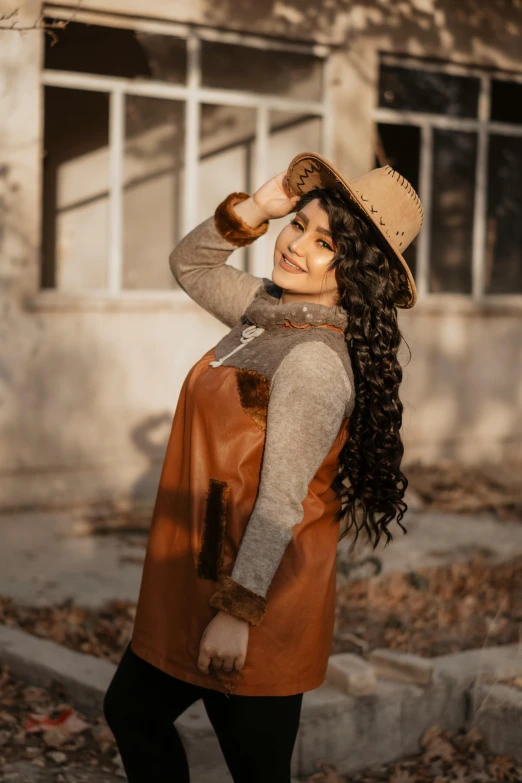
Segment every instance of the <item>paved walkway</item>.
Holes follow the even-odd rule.
[[[422,567],[443,566],[453,562],[469,560],[473,551],[479,550],[483,556],[492,562],[506,561],[522,553],[522,522],[499,521],[491,513],[469,514],[464,515],[435,512],[412,512],[406,514],[402,522],[407,531],[406,535],[394,521],[389,527],[394,539],[384,548],[386,539],[383,535],[375,554],[370,546],[358,547],[365,531],[359,533],[357,545],[357,559],[374,554],[382,560],[382,573],[412,571]],[[337,545],[340,556],[345,556],[351,541],[352,531]]]
[[[112,598],[137,600],[144,552],[145,537],[112,535],[79,537],[71,534],[72,518],[67,512],[42,512],[0,516],[1,541],[0,554],[0,595],[11,596],[20,603],[43,606],[61,601],[70,596],[84,606],[98,606]],[[468,558],[472,549],[478,547],[494,561],[507,560],[522,552],[522,523],[496,521],[492,515],[459,515],[410,511],[405,518],[406,534],[394,523],[390,526],[395,539],[384,549],[384,537],[375,553],[383,562],[383,572],[412,570],[429,565],[441,565]],[[352,532],[338,544],[341,555],[348,548]],[[372,554],[371,546],[359,549],[363,556]]]

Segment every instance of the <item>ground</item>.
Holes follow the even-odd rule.
[[[519,641],[522,616],[522,467],[507,463],[496,468],[466,469],[445,465],[429,469],[418,466],[410,471],[409,510],[403,521],[408,531],[406,535],[393,523],[393,543],[374,551],[360,542],[352,555],[348,551],[350,535],[338,546],[338,602],[332,653],[346,651],[364,654],[376,647],[391,647],[426,656]],[[3,515],[0,560],[0,621],[53,640],[78,651],[93,654],[117,663],[131,635],[151,511],[150,504],[128,508],[123,502],[70,509],[40,509]],[[125,777],[112,736],[101,715],[96,720],[78,714],[59,691],[45,691],[13,678],[7,666],[0,669],[0,779],[36,783],[112,783]],[[512,759],[492,755],[476,731],[451,736],[433,726],[424,736],[423,752],[395,763],[366,771],[355,777],[343,780],[326,760],[308,783],[376,783],[448,783],[452,781],[522,783],[522,768]],[[40,714],[48,718],[46,732],[28,732],[30,716]]]
[[[59,688],[48,690],[32,686],[12,677],[6,666],[0,668],[0,744],[2,751],[0,758],[0,781],[10,781],[22,783],[116,783],[125,777],[113,738],[102,717],[94,719],[77,712],[63,700],[64,695]],[[318,772],[308,778],[308,783],[426,783],[522,783],[522,765],[507,756],[499,757],[489,751],[479,732],[473,729],[467,733],[459,732],[452,735],[434,726],[424,733],[421,743],[423,751],[387,765],[378,765],[352,777],[342,777],[337,774],[335,767],[326,761],[318,762]],[[45,730],[33,733],[27,730],[35,723],[34,716],[49,717]],[[62,718],[69,712],[68,721]]]

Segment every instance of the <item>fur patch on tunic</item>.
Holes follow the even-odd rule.
[[[257,325],[269,330],[288,323],[292,324],[312,326],[332,325],[338,327],[344,332],[348,324],[348,313],[342,306],[329,306],[315,302],[292,301],[284,304],[280,302],[282,289],[267,280],[265,286],[260,289],[242,316],[242,321]]]
[[[257,594],[240,584],[236,582],[229,576],[224,576],[220,584],[220,588],[212,595],[209,602],[212,606],[235,616],[248,622],[253,626],[259,625],[265,613],[267,603],[266,598]]]
[[[198,556],[197,573],[199,577],[212,580],[218,582],[218,574],[223,562],[223,543],[227,514],[227,505],[229,493],[229,487],[226,482],[210,478],[206,502],[202,545]]]
[[[233,192],[226,197],[217,207],[214,214],[215,224],[217,229],[221,236],[229,242],[237,247],[242,247],[250,244],[257,238],[266,233],[268,226],[268,221],[266,221],[257,228],[253,228],[243,221],[239,215],[235,213],[233,207],[237,204],[248,198],[248,194],[241,192]]]
[[[237,383],[241,404],[245,412],[261,430],[266,430],[267,411],[268,407],[270,391],[270,383],[265,376],[251,369],[243,368],[237,368],[236,373]]]

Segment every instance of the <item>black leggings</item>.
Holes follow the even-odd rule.
[[[226,695],[222,692],[191,684],[167,674],[142,659],[133,652],[129,642],[104,698],[103,709],[105,718],[115,737],[129,783],[190,783],[189,770],[185,750],[178,732],[173,723],[191,704],[202,698],[208,716],[216,734],[227,765],[235,783],[291,783],[291,759],[298,731],[303,693],[286,696],[262,696]]]

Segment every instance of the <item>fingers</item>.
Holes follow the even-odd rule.
[[[275,176],[275,180],[280,184],[283,191],[287,197],[291,200],[297,200],[299,197],[299,195],[294,195],[290,190],[288,185],[287,170],[284,170]]]
[[[244,656],[220,656],[216,653],[201,648],[197,665],[200,670],[208,674],[210,665],[214,669],[221,669],[224,671],[229,672],[242,669],[244,665]]]
[[[223,670],[229,672],[233,670],[234,668],[234,660],[235,660],[233,656],[232,657],[228,656],[230,657],[223,658],[222,661],[222,666]]]
[[[202,672],[209,673],[209,666],[211,659],[210,655],[207,653],[203,647],[201,647],[197,663],[197,666]]]
[[[200,670],[206,673],[209,673],[209,666],[215,669],[219,669],[223,667],[225,671],[231,670],[222,665],[225,660],[228,667],[231,660],[233,666],[233,659],[220,657],[217,653],[207,650],[202,647],[199,656],[197,665]]]
[[[288,197],[289,198],[294,198],[289,189],[288,185],[288,181],[286,173],[285,173],[282,180],[282,187],[285,193]]]

